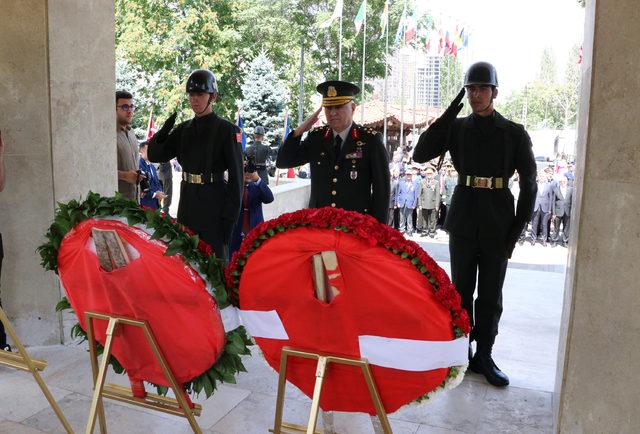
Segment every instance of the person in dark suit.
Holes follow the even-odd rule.
[[[487,62],[479,62],[470,66],[465,75],[464,87],[445,112],[420,137],[413,156],[415,162],[426,162],[439,155],[442,159],[447,151],[451,154],[452,162],[459,175],[446,218],[444,228],[449,234],[452,279],[472,320],[471,340],[478,342],[475,355],[469,347],[469,369],[484,376],[490,384],[499,387],[509,385],[509,379],[493,361],[492,352],[502,311],[502,289],[508,262],[520,233],[531,216],[536,190],[535,176],[536,170],[531,141],[523,126],[507,120],[494,109],[493,102],[498,93],[498,83],[496,69]],[[520,191],[517,206],[514,210],[514,199],[508,188],[508,181],[516,169],[519,174]],[[461,109],[465,91],[473,113],[465,118],[456,118]],[[478,295],[474,302],[477,275]]]
[[[277,168],[290,168],[310,163],[311,189],[309,208],[336,207],[371,215],[382,223],[387,224],[390,181],[389,180],[388,156],[380,134],[371,129],[360,126],[352,122],[355,109],[354,97],[360,90],[358,86],[344,81],[328,81],[318,85],[316,90],[323,95],[322,106],[289,135],[279,150],[276,164]],[[328,126],[311,129],[317,121],[323,106]],[[302,134],[309,131],[304,141]]]
[[[141,182],[140,187],[140,205],[149,207],[153,209],[158,209],[162,200],[166,198],[166,196],[163,191],[162,185],[158,176],[155,166],[148,161],[148,146],[147,142],[142,142],[140,145],[140,152],[139,167],[145,174],[146,178],[146,182]]]
[[[570,226],[570,222],[572,199],[573,188],[568,185],[568,179],[562,175],[557,182],[553,189],[553,209],[554,231],[552,239],[554,244],[558,244],[559,241],[565,247],[568,243]],[[562,224],[562,240],[560,241],[560,227]]]
[[[151,162],[164,162],[176,157],[183,170],[177,220],[199,235],[202,240],[210,245],[218,258],[228,262],[228,245],[233,228],[239,215],[243,188],[243,166],[241,145],[238,141],[239,129],[234,124],[217,116],[211,108],[218,95],[217,82],[212,72],[208,70],[197,70],[192,72],[187,81],[186,90],[189,96],[189,103],[195,115],[194,118],[180,124],[172,131],[176,117],[175,113],[167,120],[163,126],[149,141],[148,155]]]
[[[248,147],[245,153],[247,157],[253,159],[258,173],[261,179],[267,184],[269,184],[269,179],[267,167],[267,161],[269,157],[270,148],[262,142],[265,134],[265,130],[263,126],[259,125],[254,128],[254,141],[252,145]]]
[[[398,221],[400,217],[396,216],[398,208],[396,202],[397,192],[399,181],[399,172],[397,168],[393,168],[391,172],[390,185],[389,206],[388,225],[397,229],[398,229],[399,225]]]
[[[531,232],[531,245],[535,245],[536,241],[540,239],[543,246],[547,246],[548,236],[548,230],[550,222],[553,204],[553,184],[547,178],[546,173],[542,172],[538,175],[537,195],[536,193],[533,216],[531,222],[532,227]]]
[[[413,175],[411,170],[407,170],[405,173],[405,178],[398,183],[396,199],[396,204],[400,212],[400,222],[399,229],[412,236],[415,227],[412,220],[412,214],[418,205],[419,191],[419,186],[413,179]]]
[[[231,257],[234,252],[238,250],[242,241],[253,228],[264,221],[262,204],[267,204],[273,202],[274,198],[273,194],[269,187],[258,174],[253,160],[248,158],[245,164],[244,171],[244,187],[240,214],[233,231],[229,248],[229,256]]]

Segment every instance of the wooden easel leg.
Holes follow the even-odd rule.
[[[2,307],[0,307],[0,320],[4,326],[6,332],[9,336],[27,365],[32,375],[42,391],[53,410],[67,432],[68,433],[72,434],[73,430],[63,413],[44,382],[34,364],[12,326]]]
[[[87,330],[87,341],[89,346],[91,366],[92,368],[92,374],[94,390],[97,382],[99,371],[97,351],[95,337],[93,331],[93,318],[89,315],[85,314],[85,322]],[[107,434],[106,419],[102,400],[100,400],[97,408],[100,430],[101,434]]]
[[[391,428],[386,412],[382,403],[370,370],[368,363],[365,362],[361,365],[364,377],[372,399],[377,412],[378,418],[380,422],[382,429],[385,434],[392,434]],[[376,427],[374,424],[374,430]]]
[[[323,385],[325,373],[327,368],[327,357],[319,356],[316,371],[316,381],[315,383],[311,409],[307,430],[307,434],[314,434],[317,422],[319,407],[319,403]]]
[[[99,370],[94,382],[94,391],[87,425],[85,433],[88,434],[92,434],[95,426],[95,421],[98,410],[98,408],[102,408],[102,401],[101,396],[103,391],[109,359],[110,358],[114,332],[118,324],[118,319],[110,317],[106,332],[106,339]],[[93,347],[93,351],[95,351],[95,341],[93,341],[91,347]],[[102,434],[106,434],[106,425],[104,432],[101,427]],[[101,416],[101,421],[105,418]]]
[[[183,388],[179,385],[160,350],[150,329],[145,322],[144,328],[144,332],[148,342],[152,349],[162,369],[165,376],[169,381],[177,400],[190,424],[191,427],[196,434],[201,434],[201,430],[189,405],[185,397]]]
[[[287,359],[289,354],[285,347],[281,352],[281,358],[279,376],[277,395],[275,416],[273,432],[276,434],[281,434],[284,402],[284,397],[286,384]]]

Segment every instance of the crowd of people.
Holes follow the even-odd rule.
[[[389,167],[390,185],[388,224],[409,236],[415,235],[434,238],[438,230],[442,229],[455,187],[458,183],[458,174],[449,158],[445,159],[439,170],[437,158],[422,164],[412,161],[412,147],[395,150]],[[538,186],[532,219],[527,223],[518,240],[521,245],[527,242],[533,245],[540,244],[544,246],[568,246],[569,237],[575,166],[566,162],[566,157],[559,156],[553,161],[544,163],[545,167],[540,169],[537,176]],[[518,172],[509,181],[508,186],[516,202],[519,194]]]

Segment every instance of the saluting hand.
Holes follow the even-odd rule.
[[[293,133],[295,137],[301,136],[304,132],[309,131],[318,120],[319,115],[323,107],[321,107],[308,118],[299,126],[295,129]]]
[[[453,122],[463,107],[463,105],[461,102],[465,94],[465,88],[463,87],[459,93],[454,99],[449,106],[445,111],[440,118],[444,122],[449,123]]]

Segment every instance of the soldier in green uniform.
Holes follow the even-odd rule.
[[[194,116],[191,120],[186,121],[173,128],[176,117],[175,113],[167,120],[161,129],[149,140],[148,155],[151,162],[161,162],[168,161],[175,157],[183,169],[177,220],[199,235],[201,239],[210,245],[219,259],[228,260],[228,246],[233,227],[239,216],[243,185],[242,152],[241,146],[238,142],[239,129],[233,124],[221,118],[211,108],[218,95],[217,81],[210,70],[194,70],[187,80],[186,89]]]
[[[342,81],[328,81],[318,85],[316,90],[323,95],[322,106],[289,135],[278,152],[276,164],[277,168],[289,168],[310,163],[311,181],[310,209],[328,206],[341,208],[371,215],[381,222],[387,224],[390,180],[387,152],[384,147],[381,135],[373,130],[353,123],[353,116],[355,109],[354,96],[360,92],[359,87],[351,83]],[[323,107],[328,125],[312,129]],[[304,141],[302,134],[309,131]]]
[[[465,76],[464,87],[444,113],[420,137],[413,156],[415,162],[426,162],[448,151],[459,176],[443,228],[449,233],[452,279],[472,320],[471,339],[477,342],[477,353],[472,356],[470,347],[470,370],[483,375],[494,386],[503,387],[509,384],[509,378],[494,364],[492,352],[502,311],[502,289],[508,262],[522,229],[530,219],[536,194],[536,168],[530,139],[523,126],[508,120],[495,111],[493,103],[498,93],[498,83],[496,69],[488,62],[479,62],[470,66]],[[508,188],[508,181],[518,170],[520,190],[517,205],[514,210],[514,199]],[[465,92],[473,113],[465,118],[457,118]],[[478,295],[474,302],[476,283]]]

